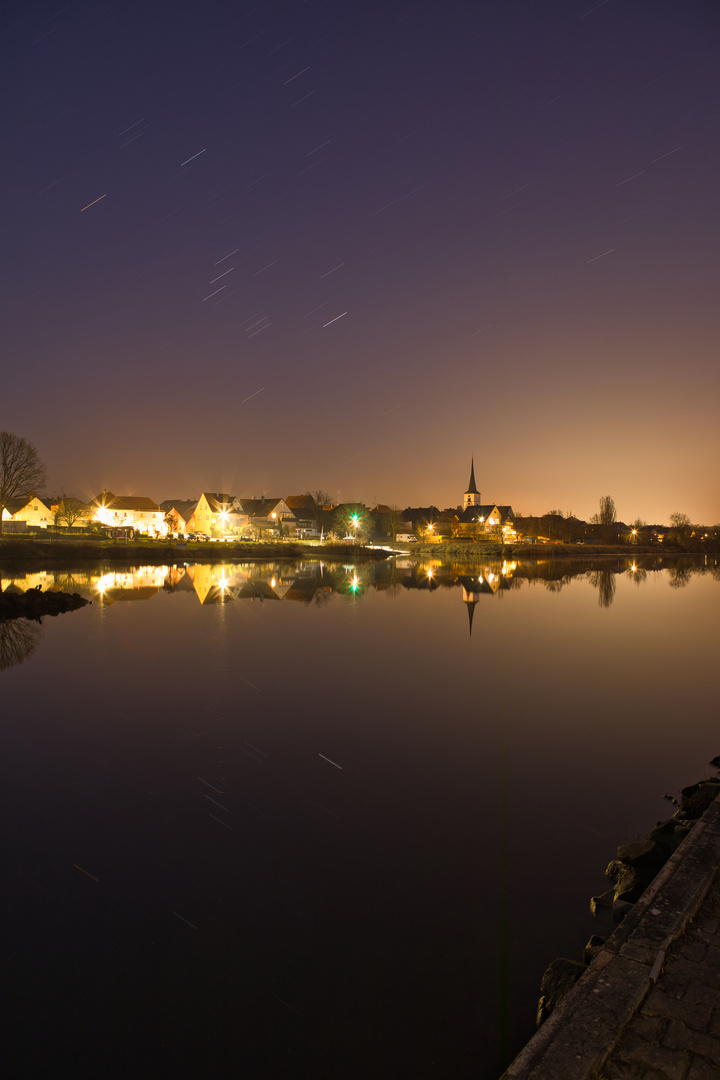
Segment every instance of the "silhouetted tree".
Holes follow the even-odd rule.
[[[612,526],[616,520],[616,508],[613,498],[609,495],[605,495],[600,498],[599,505],[599,523],[605,526]]]
[[[4,431],[0,433],[0,535],[2,531],[2,514],[9,501],[16,498],[30,497],[44,485],[46,476],[45,467],[33,444],[9,432]]]

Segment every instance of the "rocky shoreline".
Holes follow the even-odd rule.
[[[43,591],[39,586],[24,592],[11,588],[0,593],[0,622],[14,619],[23,618],[39,621],[44,616],[54,616],[80,608],[92,602],[76,593],[68,593],[51,590]]]
[[[617,857],[608,864],[604,872],[613,885],[605,893],[591,898],[590,909],[595,916],[610,908],[614,924],[618,926],[631,911],[646,889],[720,792],[720,778],[706,778],[683,789],[677,811],[672,817],[658,823],[645,839],[622,844],[617,849]],[[553,960],[543,974],[536,1020],[538,1027],[548,1018],[605,945],[606,939],[593,933],[583,950],[582,961],[560,958]],[[720,755],[709,762],[714,768],[720,768]]]

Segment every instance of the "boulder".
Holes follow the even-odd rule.
[[[636,867],[652,867],[656,870],[660,868],[668,858],[669,852],[668,847],[655,842],[655,840],[649,839],[627,843],[619,846],[617,850],[618,858],[623,864]]]
[[[539,1027],[561,1002],[585,970],[585,964],[565,958],[559,958],[552,961],[543,975],[541,985],[541,994],[538,1004],[536,1022]]]
[[[605,939],[598,935],[593,934],[588,941],[583,950],[583,962],[588,966],[597,954],[601,951],[605,943]]]
[[[612,907],[615,892],[614,887],[600,895],[591,897],[590,906],[591,915],[597,916],[599,912],[599,909]]]
[[[632,903],[638,899],[655,876],[656,868],[639,867],[620,864],[621,867],[616,877],[614,895],[616,900],[623,900]]]
[[[712,803],[720,790],[720,783],[713,781],[705,781],[683,790],[683,798],[680,807],[674,816],[677,820],[685,821],[698,819]],[[690,793],[685,796],[686,791]]]

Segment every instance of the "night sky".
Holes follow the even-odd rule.
[[[559,509],[588,518],[604,493],[614,496],[619,518],[664,522],[674,510],[709,525],[719,521],[720,6],[710,0],[554,0],[432,3],[415,0],[140,3],[18,0],[1,14],[3,263],[1,427],[33,441],[49,467],[48,491],[91,497],[103,489],[164,499],[223,489],[241,497],[283,496],[322,486],[338,500],[455,506],[467,486],[471,454],[483,500],[510,503],[518,514]]]

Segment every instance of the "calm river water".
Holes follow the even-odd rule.
[[[320,1078],[495,1078],[532,1033],[541,973],[555,956],[577,957],[596,926],[588,912],[589,897],[607,887],[602,871],[620,842],[640,837],[675,808],[661,798],[713,771],[706,763],[720,751],[717,704],[720,573],[714,557],[676,564],[628,559],[609,564],[443,566],[409,561],[366,566],[272,565],[169,567],[3,577],[3,586],[76,588],[93,598],[93,606],[49,620],[0,624],[0,796],[2,811],[2,921],[7,1034],[2,1052],[13,1076]]]

